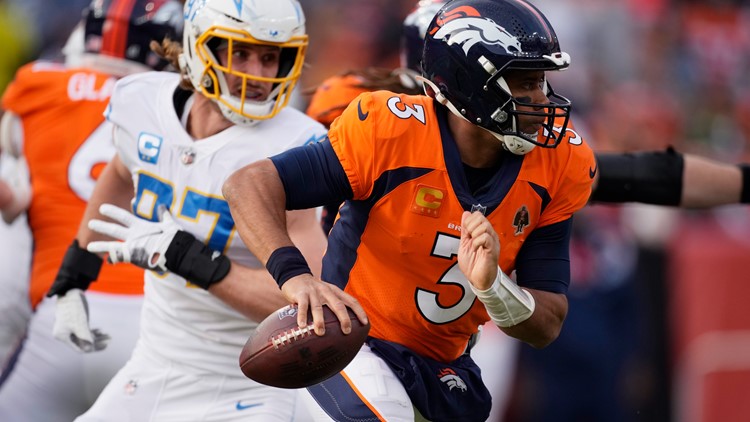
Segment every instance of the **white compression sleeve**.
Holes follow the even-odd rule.
[[[533,314],[535,307],[535,301],[532,295],[526,290],[521,288],[502,271],[502,269],[498,268],[498,273],[494,282],[490,288],[486,290],[478,290],[470,283],[472,290],[477,297],[484,305],[490,317],[495,324],[500,327],[510,327],[518,324],[528,319]]]

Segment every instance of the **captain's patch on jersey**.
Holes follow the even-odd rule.
[[[411,209],[414,213],[437,218],[438,217],[443,198],[448,194],[445,190],[420,184],[417,187]]]
[[[138,153],[139,159],[145,162],[153,164],[157,163],[163,141],[162,137],[143,132],[138,136]]]

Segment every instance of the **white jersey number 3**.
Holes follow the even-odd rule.
[[[416,305],[420,313],[429,321],[436,324],[445,324],[456,320],[468,312],[472,306],[476,297],[470,287],[469,282],[460,270],[457,260],[443,275],[436,283],[441,284],[455,285],[455,288],[460,288],[463,293],[458,301],[448,306],[441,305],[437,292],[417,288],[416,297]],[[434,256],[451,259],[458,254],[460,238],[442,233],[438,233],[432,252]]]
[[[397,97],[392,97],[386,102],[389,109],[393,114],[402,119],[407,119],[414,117],[424,125],[426,122],[424,107],[418,104],[411,106],[401,102],[401,98]]]

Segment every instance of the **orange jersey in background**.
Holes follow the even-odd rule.
[[[371,322],[371,336],[402,344],[423,355],[445,362],[454,360],[463,352],[470,335],[489,319],[483,305],[475,298],[457,264],[462,211],[481,207],[499,235],[501,247],[499,266],[509,275],[514,269],[518,251],[533,230],[569,219],[589,198],[595,161],[591,149],[574,131],[570,131],[556,149],[538,147],[524,156],[504,154],[498,170],[485,190],[472,195],[468,187],[458,150],[447,126],[446,110],[424,96],[410,96],[383,91],[358,96],[333,124],[329,132],[330,142],[346,173],[353,191],[353,200],[346,201],[330,234],[323,279],[341,286],[360,301]],[[541,286],[519,280],[519,285],[536,288]]]
[[[364,92],[370,91],[362,86],[363,80],[359,75],[339,75],[328,78],[317,88],[306,110],[306,114],[321,123],[326,127],[330,127],[332,123],[343,111],[355,97]]]
[[[116,78],[105,74],[83,69],[68,69],[58,64],[36,61],[21,68],[3,96],[2,107],[20,117],[23,129],[23,153],[28,164],[32,186],[32,201],[27,215],[34,241],[34,247],[31,274],[30,297],[32,306],[36,307],[50,287],[62,262],[65,252],[75,237],[83,214],[97,177],[115,152],[111,139],[111,128],[103,116]],[[90,289],[101,292],[123,294],[143,294],[143,271],[134,265],[103,265],[98,281],[92,284]]]

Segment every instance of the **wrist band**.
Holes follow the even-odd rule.
[[[532,295],[527,291],[519,286],[512,280],[498,267],[498,273],[492,285],[486,290],[478,290],[470,282],[470,287],[479,300],[483,303],[490,318],[499,327],[510,327],[518,324],[530,318],[535,309],[535,301]]]
[[[295,246],[285,246],[277,249],[271,254],[266,263],[266,268],[280,287],[289,279],[302,274],[308,274],[313,275],[302,253]]]
[[[746,204],[750,202],[750,164],[745,163],[738,166],[742,173],[742,185],[741,190],[740,203]]]
[[[98,256],[81,247],[76,239],[72,243],[67,250],[55,279],[46,296],[49,297],[58,296],[62,296],[70,290],[73,289],[87,290],[91,282],[97,279],[103,260]]]
[[[169,271],[206,290],[212,285],[221,281],[228,275],[231,267],[231,261],[225,255],[211,249],[206,245],[198,240],[191,234],[180,229],[175,235],[165,253],[166,262],[165,266]]]

